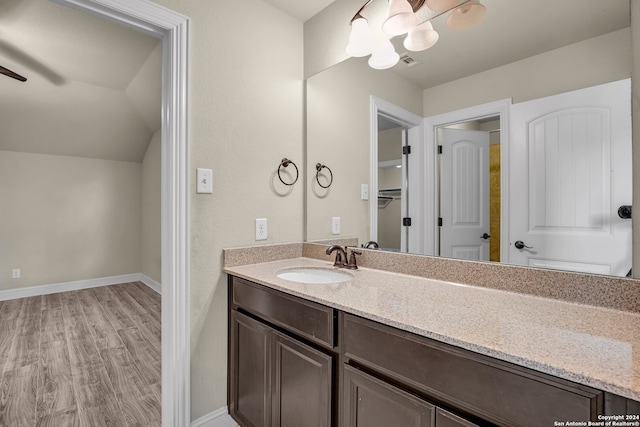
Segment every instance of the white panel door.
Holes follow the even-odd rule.
[[[631,205],[631,121],[630,80],[624,80],[563,94],[512,105],[510,114],[509,165],[510,194],[509,211],[509,263],[577,271],[625,276],[631,267],[631,219],[620,219],[617,212],[620,205]],[[516,242],[520,242],[529,247],[517,248]]]
[[[470,260],[489,260],[489,138],[488,132],[453,129],[442,129],[442,152],[440,159],[441,190],[440,195],[440,215],[442,222],[440,229],[440,256]]]

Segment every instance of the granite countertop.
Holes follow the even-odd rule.
[[[275,276],[279,271],[296,267],[336,268],[329,262],[310,258],[298,257],[289,259],[230,267],[225,267],[225,272],[291,294],[391,326],[482,354],[636,400],[640,398],[640,314],[567,302],[505,291],[459,284],[366,268],[355,270],[338,269],[354,276],[352,280],[338,284],[305,284],[287,281]]]

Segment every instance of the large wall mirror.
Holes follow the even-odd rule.
[[[498,1],[483,0],[488,12],[484,21],[470,30],[456,31],[447,28],[444,16],[432,21],[441,38],[435,46],[423,52],[407,52],[398,36],[392,41],[403,59],[390,70],[374,70],[367,65],[367,58],[351,58],[307,78],[307,242],[357,238],[360,244],[373,240],[385,250],[621,276],[629,276],[632,262],[631,223],[622,207],[631,205],[631,78],[632,59],[629,0]],[[325,168],[316,179],[317,163],[330,167],[334,182],[326,188]],[[374,27],[381,17],[365,16]]]

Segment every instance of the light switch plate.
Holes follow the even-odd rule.
[[[368,184],[361,184],[361,200],[365,200],[363,201],[369,200],[369,188]]]
[[[201,194],[212,194],[212,170],[210,169],[196,168],[196,174],[197,184],[196,193]]]

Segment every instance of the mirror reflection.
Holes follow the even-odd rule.
[[[446,42],[412,56],[419,66],[402,62],[388,70],[372,70],[364,58],[352,58],[307,79],[307,171],[318,162],[331,166],[336,180],[330,189],[314,188],[310,181],[307,200],[307,241],[355,237],[362,243],[373,240],[385,250],[624,276],[631,270],[631,220],[617,214],[620,208],[631,205],[631,144],[630,91],[631,57],[628,0],[612,1],[607,10],[589,11],[579,6],[570,13],[573,26],[591,25],[590,32],[580,31],[580,39],[567,37],[566,25],[549,23],[544,34],[519,35],[517,30],[535,17],[518,15],[513,8],[526,9],[532,1],[507,4],[486,0],[488,12],[485,21],[469,33],[451,33],[436,20],[432,24]],[[483,54],[501,59],[483,62],[484,71],[474,63],[465,68],[465,58],[453,62],[451,50],[470,43],[476,51],[486,40],[494,40],[496,28],[502,28],[501,37],[519,40],[532,56],[513,55],[511,40],[501,48],[486,42]],[[531,46],[563,38],[562,46]],[[556,11],[559,21],[569,6],[563,3]],[[340,217],[340,234],[334,234],[333,220]],[[454,63],[450,80],[446,78],[447,61]],[[402,52],[402,40],[393,39],[397,52]]]

